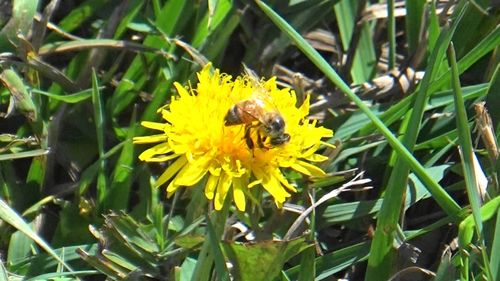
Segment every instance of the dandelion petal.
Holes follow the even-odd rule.
[[[146,150],[138,156],[140,160],[148,162],[153,156],[160,154],[164,154],[172,151],[172,150],[169,144],[165,142],[166,143],[161,143],[153,147]]]
[[[233,198],[237,207],[239,211],[244,211],[246,207],[246,203],[245,196],[243,190],[244,186],[241,178],[234,178],[233,183]]]
[[[185,165],[187,161],[184,157],[180,157],[166,169],[164,173],[160,176],[155,184],[155,187],[158,187],[162,185],[169,180]]]
[[[178,174],[175,180],[175,184],[185,186],[191,186],[195,184],[207,173],[208,169],[208,162],[212,159],[207,156],[202,156],[202,157],[192,162],[188,162]]]
[[[227,195],[227,192],[232,182],[232,178],[228,175],[225,173],[223,173],[218,183],[217,189],[214,200],[214,206],[215,210],[221,210],[223,206],[225,199]]]
[[[216,188],[220,177],[215,175],[210,175],[208,178],[205,188],[205,196],[208,198],[206,199],[212,200],[214,197]]]
[[[153,122],[147,121],[140,122],[142,123],[140,124],[144,127],[151,129],[163,131],[167,125],[168,124]]]

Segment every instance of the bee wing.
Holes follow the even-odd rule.
[[[272,97],[269,92],[264,86],[261,80],[257,74],[245,64],[243,63],[244,72],[247,76],[251,82],[255,90],[252,95],[252,99],[261,101],[261,107],[267,111],[279,112]]]
[[[246,101],[249,103],[242,107],[237,105],[241,111],[243,113],[252,119],[261,123],[264,121],[262,118],[265,112],[263,103],[259,100],[252,100],[252,102]]]

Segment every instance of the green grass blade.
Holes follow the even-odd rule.
[[[73,272],[72,268],[63,261],[45,241],[35,232],[31,228],[24,220],[23,218],[18,215],[15,211],[8,206],[6,202],[0,199],[0,218],[5,222],[11,225],[16,229],[17,229],[26,235],[35,242],[61,264],[67,269],[71,272]]]
[[[19,0],[17,1],[10,1],[13,5],[12,10],[12,15],[7,23],[0,32],[0,49],[2,52],[13,51],[14,49],[13,44],[17,45],[19,40],[16,34],[21,34],[27,36],[33,21],[34,16],[37,11],[37,8],[39,4],[39,0]],[[3,5],[2,8],[3,8],[8,5]]]
[[[208,241],[209,239],[212,251],[214,257],[215,269],[218,276],[218,280],[224,281],[228,281],[230,280],[227,268],[226,267],[225,260],[221,247],[219,240],[220,235],[217,235],[216,232],[215,227],[211,221],[211,220],[207,219]]]
[[[477,41],[482,37],[484,33],[494,28],[498,28],[499,19],[498,14],[494,14],[489,12],[485,12],[484,9],[491,5],[490,1],[480,0],[471,0],[469,1],[463,1],[458,3],[457,8],[466,3],[470,6],[463,18],[461,25],[458,28],[453,40],[455,43],[455,50],[457,54],[457,57],[462,57],[471,47],[475,46]]]
[[[37,89],[30,90],[34,93],[43,95],[48,97],[54,100],[72,104],[74,103],[78,103],[88,99],[91,98],[92,94],[92,90],[90,89],[84,90],[73,94],[67,95],[61,95],[55,94]]]
[[[388,11],[387,27],[389,46],[388,65],[388,69],[390,70],[394,69],[395,65],[396,49],[396,25],[395,16],[394,12],[395,6],[394,0],[387,0],[387,13]],[[414,1],[417,2],[419,1]]]
[[[137,94],[150,80],[148,76],[156,72],[156,66],[159,61],[157,55],[147,54],[139,54],[132,62],[129,66],[123,77],[120,81],[110,100],[108,105],[112,116],[117,116],[124,110],[137,98]],[[173,0],[168,2],[156,12],[157,16],[154,23],[155,28],[167,36],[170,36],[185,23],[185,21],[191,18],[192,9],[192,5],[185,1],[179,0]],[[154,34],[148,36],[143,40],[143,45],[155,48],[170,48],[165,45],[165,38]],[[156,89],[152,90],[151,92],[161,91],[162,93],[166,93],[170,87],[165,87],[165,82],[160,75],[154,80],[158,80]],[[155,99],[163,103],[166,95],[153,95]],[[143,120],[153,120],[151,119],[140,119]],[[146,71],[149,75],[144,75]]]
[[[473,49],[462,57],[458,62],[458,66],[459,74],[463,73],[467,70],[475,63],[484,56],[489,53],[500,45],[500,24],[490,33],[486,36],[478,43],[477,43]],[[430,88],[431,92],[441,88],[446,85],[450,84],[451,74],[451,69],[434,80]]]
[[[0,161],[10,160],[17,159],[25,158],[29,158],[47,155],[50,151],[46,149],[37,149],[35,150],[26,151],[15,153],[5,154],[1,154],[0,157]]]
[[[474,234],[476,226],[475,219],[473,214],[466,217],[459,225],[458,234],[458,241],[460,249],[460,253],[461,263],[460,271],[462,280],[468,280],[470,266],[469,261],[469,255],[468,250],[470,249],[469,245],[471,244]],[[480,217],[485,221],[489,220],[499,213],[500,207],[500,196],[498,196],[483,205],[480,210]],[[492,274],[489,268],[489,264],[483,264],[482,267],[486,272],[488,279],[486,280],[497,280],[492,278]]]
[[[82,172],[81,177],[79,181],[79,191],[80,195],[84,194],[87,190],[90,185],[94,180],[100,168],[100,162],[105,160],[119,151],[125,143],[126,142],[121,142],[110,149],[104,154],[102,160],[101,158],[89,166]]]
[[[220,212],[212,212],[210,215],[206,213],[206,221],[210,220],[210,224],[214,227],[208,227],[207,232],[209,238],[205,240],[201,248],[191,280],[196,281],[210,280],[210,272],[214,263],[215,263],[216,272],[218,273],[220,278],[226,278],[227,270],[225,264],[222,264],[224,259],[221,252],[221,245],[220,240],[223,234],[229,210],[229,205],[226,198],[226,201],[223,208]]]
[[[492,76],[490,84],[488,88],[486,99],[486,107],[490,110],[490,114],[492,121],[494,131],[495,129],[495,134],[499,135],[500,129],[500,110],[494,110],[500,108],[500,91],[497,90],[500,89],[500,63],[496,69]]]
[[[393,148],[404,161],[410,165],[410,166],[432,194],[434,198],[447,214],[453,216],[457,216],[461,208],[428,173],[426,173],[423,167],[399,141],[392,133],[349,88],[340,78],[337,74],[323,58],[284,20],[265,4],[259,0],[257,3],[261,8],[281,30],[287,33],[308,58],[338,87],[368,116],[373,123],[384,135]],[[373,252],[370,256],[372,267],[381,270],[380,274],[372,272],[368,272],[367,278],[383,278],[388,276],[391,265],[389,260],[383,258],[387,257],[388,248],[392,246],[392,239],[382,237],[383,233],[378,236],[383,241],[378,243],[379,255],[375,258]],[[386,225],[395,225],[388,222],[390,221],[397,221],[398,216],[389,210],[388,213],[392,214],[391,218],[384,218],[388,223]],[[388,199],[392,206],[396,201],[400,202],[401,194],[393,194],[393,198]],[[415,116],[421,115],[423,111],[415,112]],[[380,266],[383,260],[385,263],[385,267]],[[440,50],[442,56],[445,50]],[[421,101],[423,110],[423,101]],[[383,218],[383,213],[380,217]]]
[[[483,235],[483,227],[480,209],[481,207],[481,198],[479,194],[479,188],[476,176],[478,171],[475,171],[473,146],[470,132],[471,132],[463,99],[456,60],[455,50],[451,41],[447,54],[452,73],[452,85],[454,92],[458,137],[461,152],[462,164],[468,198],[472,209],[472,213],[474,220],[474,225],[479,242],[482,246],[480,251],[481,251],[483,259],[483,267],[485,270],[489,280],[493,280],[490,268]]]
[[[104,108],[102,104],[102,100],[99,88],[99,84],[98,80],[97,75],[93,69],[92,78],[92,100],[94,112],[94,121],[96,129],[96,134],[98,150],[100,164],[97,181],[98,202],[101,203],[105,200],[106,194],[107,193],[106,188],[105,167],[104,154],[105,154],[104,149]]]
[[[96,133],[98,149],[99,157],[102,158],[104,154],[104,108],[103,108],[101,96],[99,88],[99,84],[97,74],[93,70],[92,79],[92,100],[94,112],[94,120],[96,128]]]
[[[59,22],[59,27],[65,31],[70,32],[78,28],[84,22],[93,15],[100,10],[110,1],[108,0],[89,0],[82,3],[76,8],[71,10],[71,11],[64,19]],[[53,34],[48,41],[54,40]]]
[[[436,3],[432,1],[429,5],[429,11],[428,27],[427,29],[428,37],[427,52],[431,53],[435,46],[440,33],[439,18],[437,14],[436,7]],[[419,2],[417,1],[411,1],[414,2]]]
[[[10,91],[11,97],[11,102],[14,102],[14,105],[17,110],[32,122],[36,121],[38,115],[36,107],[31,96],[28,92],[25,83],[18,73],[12,69],[4,69],[0,74],[0,82]]]
[[[214,261],[213,252],[212,254],[210,250],[212,249],[211,243],[209,239],[205,239],[205,240],[200,250],[196,264],[195,268],[192,275],[191,281],[208,281],[209,279],[210,271],[213,265]]]
[[[492,280],[500,280],[500,214],[497,212],[495,228],[493,242],[491,248],[490,262],[490,266],[493,278]]]
[[[99,273],[98,271],[94,270],[79,270],[81,271],[67,272],[62,272],[50,273],[42,274],[32,278],[26,279],[24,280],[26,281],[47,280],[65,280],[64,276],[65,277],[70,276],[78,276],[95,275]],[[70,280],[72,279],[67,279]]]
[[[364,102],[351,91],[349,87],[331,67],[311,45],[306,42],[304,38],[299,35],[288,23],[263,2],[257,0],[257,3],[260,7],[276,25],[290,37],[302,51],[326,76],[333,83],[353,101],[370,119],[373,123],[384,135],[394,150],[396,150],[404,160],[409,162],[417,175],[431,192],[440,206],[450,215],[454,215],[460,211],[460,207],[447,193],[443,192],[443,188],[431,177],[426,173],[424,168],[400,142],[393,134],[373,112],[369,108]]]
[[[0,281],[6,281],[10,280],[8,278],[8,274],[6,269],[3,263],[0,263]]]
[[[332,252],[323,256],[316,258],[316,263],[317,265],[316,270],[317,274],[318,274],[314,280],[331,280],[331,275],[341,271],[357,262],[365,260],[369,254],[369,242],[364,242],[355,244]],[[300,272],[300,266],[296,266],[285,271],[291,280],[296,280]]]
[[[381,114],[379,114],[380,119],[388,126],[401,119],[408,111],[416,93],[403,99]],[[374,133],[376,130],[368,118],[365,118],[354,121],[351,128],[342,129],[341,126],[334,135],[339,138],[346,137],[358,132],[362,135],[368,135]],[[446,106],[453,103],[453,96],[450,90],[446,90],[435,93],[430,97],[426,110],[430,110]],[[478,98],[486,95],[486,90],[489,84],[485,83],[476,85],[463,87],[464,97],[465,100],[477,99]]]
[[[117,28],[114,35],[114,39],[118,39],[119,38],[124,34],[127,29],[129,24],[134,20],[141,10],[145,2],[141,0],[136,0],[132,1],[128,1],[130,2],[127,6],[127,11],[124,16],[121,20],[120,23]]]
[[[228,15],[232,8],[232,1],[224,0],[220,0],[217,4],[215,9],[211,15],[210,12],[206,13],[203,19],[199,23],[197,29],[197,33],[195,34],[191,44],[196,48],[201,46],[207,39],[212,33],[214,29],[216,29],[219,24],[221,24]]]
[[[239,26],[241,18],[241,14],[238,13],[233,15],[228,19],[224,25],[225,28],[219,29],[219,34],[217,34],[217,38],[206,48],[206,57],[215,64],[216,59],[222,59],[224,54],[224,50],[227,46],[228,42],[230,42],[230,37],[233,33],[235,29]]]
[[[353,84],[360,84],[367,81],[372,78],[374,67],[376,63],[375,53],[372,38],[372,33],[369,25],[365,22],[358,28],[357,23],[356,12],[360,4],[356,1],[343,0],[336,4],[335,3],[334,9],[338,25],[344,51],[349,52],[349,48],[352,47],[351,41],[354,40],[353,35],[355,32],[359,32],[359,36],[355,51],[350,55],[354,56],[350,73],[351,73]],[[357,31],[360,27],[361,31]]]
[[[42,46],[39,51],[39,56],[62,54],[62,53],[80,51],[97,48],[107,49],[124,50],[135,52],[146,52],[153,53],[159,55],[166,55],[159,49],[128,41],[109,39],[84,39],[86,40],[68,41],[61,41],[49,43]]]
[[[127,138],[124,142],[122,150],[116,164],[112,177],[109,190],[106,195],[107,197],[106,202],[109,208],[115,210],[122,210],[127,209],[129,201],[131,187],[136,156],[134,152],[134,147],[132,139],[135,135],[137,122],[136,117],[136,111],[134,109],[127,134]]]
[[[406,14],[405,20],[406,36],[408,46],[408,50],[411,54],[415,52],[419,43],[420,30],[423,11],[424,9],[425,1],[405,0]]]
[[[500,26],[499,26],[480,41],[472,50],[459,60],[458,65],[459,73],[461,74],[470,68],[475,63],[489,53],[500,44]],[[382,119],[387,126],[400,119],[410,109],[414,94],[405,98],[385,112],[380,115],[380,119]],[[436,79],[433,80],[429,89],[429,92],[433,93],[438,90],[450,84],[450,76],[451,71],[448,71],[441,75]],[[370,122],[363,130],[363,134],[367,134],[374,131],[373,125]],[[491,115],[495,115],[493,111]]]
[[[401,203],[405,195],[404,191],[408,183],[408,175],[410,171],[410,167],[407,162],[399,156],[396,160],[387,185],[389,188],[385,191],[384,199],[378,219],[374,238],[372,243],[371,254],[368,262],[367,275],[367,280],[375,280],[378,278],[386,279],[391,275],[394,264],[395,252],[393,247],[393,243],[401,214]],[[429,88],[431,82],[444,57],[445,51],[459,22],[460,16],[458,16],[452,27],[448,30],[443,31],[438,39],[436,47],[432,53],[417,95],[415,99],[414,103],[408,113],[410,118],[406,121],[407,128],[403,129],[404,133],[402,143],[411,151],[413,151],[421,126],[421,122],[430,93]],[[448,213],[450,216],[456,216],[459,210],[455,208],[456,214]],[[439,191],[449,196],[443,188]],[[434,197],[436,195],[431,191]]]
[[[309,248],[304,250],[301,254],[299,275],[297,280],[300,281],[307,281],[314,280],[313,276],[316,276],[316,258],[315,260],[316,254],[316,250],[313,246]],[[315,232],[310,232],[313,233]]]

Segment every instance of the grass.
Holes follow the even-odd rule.
[[[500,44],[499,15],[489,1],[426,2],[422,1],[389,1],[387,6],[374,1],[321,0],[297,1],[159,1],[56,1],[14,0],[0,14],[0,97],[3,120],[0,125],[0,280],[89,280],[151,278],[162,280],[337,280],[394,280],[401,277],[422,280],[499,280],[500,236],[497,138],[500,134],[497,86],[500,80],[498,48]],[[311,115],[324,126],[334,130],[335,149],[325,147],[320,151],[330,158],[320,165],[328,174],[323,178],[310,178],[288,170],[282,171],[299,189],[280,210],[258,189],[252,189],[252,207],[241,213],[227,203],[219,213],[211,209],[203,193],[203,182],[167,198],[163,188],[153,188],[154,182],[169,163],[145,164],[136,158],[144,147],[132,144],[133,137],[148,134],[139,121],[160,121],[156,111],[176,95],[173,83],[196,85],[196,72],[208,62],[234,76],[241,74],[243,63],[263,77],[277,76],[281,84],[294,88],[297,93],[311,93]],[[474,111],[482,101],[490,115]]]

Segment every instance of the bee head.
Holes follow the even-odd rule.
[[[280,136],[284,134],[285,124],[284,120],[281,115],[280,115],[276,113],[270,113],[265,116],[264,125],[264,129],[266,134],[268,134],[271,138],[275,138]]]

